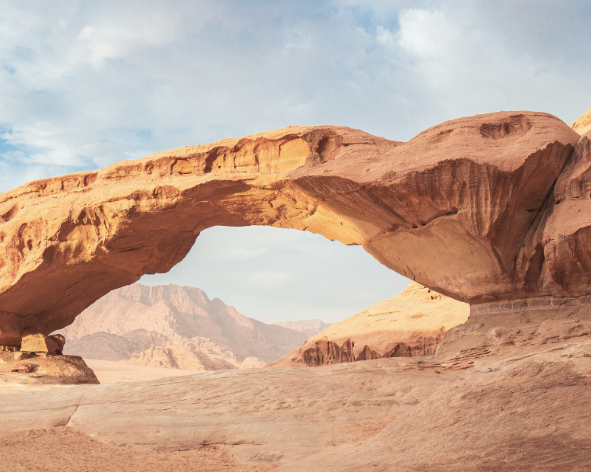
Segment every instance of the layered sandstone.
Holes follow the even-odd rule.
[[[553,115],[531,112],[502,112],[453,120],[428,129],[406,143],[391,141],[344,127],[295,127],[199,146],[190,146],[112,165],[97,171],[80,173],[28,183],[0,196],[0,344],[19,345],[24,330],[46,335],[71,323],[80,312],[111,290],[137,281],[145,273],[166,272],[186,255],[202,230],[212,226],[270,225],[310,231],[345,244],[359,244],[384,265],[436,291],[469,303],[542,296],[586,295],[591,293],[585,274],[588,243],[585,201],[585,174],[566,172],[555,184],[580,136]],[[577,146],[576,167],[585,166],[587,144],[582,140]],[[553,209],[561,192],[567,194],[557,212]]]
[[[571,128],[581,135],[585,134],[591,130],[591,109],[590,109],[578,118],[571,124]]]
[[[377,303],[353,316],[331,326],[306,341],[296,350],[284,356],[272,365],[277,367],[298,366],[314,366],[391,357],[412,357],[434,354],[445,333],[451,329],[466,322],[470,314],[469,305],[442,295],[415,282],[411,282],[401,293],[391,299]]]

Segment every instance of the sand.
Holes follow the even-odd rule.
[[[89,359],[85,359],[87,364],[95,373],[101,384],[133,382],[146,382],[173,377],[192,375],[202,373],[202,371],[197,371],[139,366],[127,364],[123,362],[108,361]]]
[[[211,472],[225,471],[264,472],[275,469],[277,465],[263,465],[247,466],[236,463],[228,447],[221,445],[212,445],[189,451],[182,451],[165,453],[152,451],[139,451],[115,446],[98,441],[84,434],[66,427],[14,432],[0,432],[0,461],[3,470],[15,472],[51,471],[70,472],[90,471],[169,472],[188,471]]]

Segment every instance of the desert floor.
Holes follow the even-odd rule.
[[[204,372],[197,371],[138,366],[120,362],[89,359],[85,359],[86,363],[95,373],[101,384],[133,382],[147,382],[167,378],[199,374]]]
[[[549,342],[519,350],[509,347],[493,356],[489,351],[464,351],[463,358],[440,365],[427,358],[395,358],[311,368],[272,368],[210,372],[159,380],[91,385],[22,385],[5,381],[0,390],[0,460],[13,471],[28,470],[269,470],[288,471],[345,470],[349,471],[422,470],[590,470],[591,462],[591,338],[583,336],[556,343]],[[116,372],[112,365],[105,372]]]

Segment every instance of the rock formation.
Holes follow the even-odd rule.
[[[584,207],[591,193],[588,180],[589,142],[553,115],[531,112],[502,112],[452,120],[428,129],[404,144],[343,127],[291,127],[241,138],[157,153],[142,159],[119,162],[103,169],[30,182],[0,196],[0,344],[19,346],[23,332],[48,334],[71,323],[80,312],[111,290],[137,281],[145,273],[166,272],[186,255],[202,230],[212,226],[270,225],[310,231],[345,244],[359,244],[384,265],[436,291],[472,304],[529,299],[542,296],[577,297],[591,294],[589,281],[591,213]]]
[[[272,365],[277,367],[296,366],[314,366],[391,357],[411,357],[434,354],[438,345],[447,331],[467,321],[471,308],[466,304],[442,295],[415,282],[411,282],[401,293],[389,300],[380,302],[338,323],[332,325],[318,334],[305,341],[298,349],[284,356]]]
[[[581,135],[585,134],[591,130],[591,109],[590,109],[578,118],[571,124],[571,128]]]
[[[83,359],[77,356],[57,355],[52,355],[45,352],[37,353],[32,353],[20,351],[14,352],[0,351],[0,383],[38,384],[98,384],[99,382],[95,374],[86,364]]]
[[[47,353],[50,354],[61,354],[65,344],[65,337],[59,334],[50,336],[46,336],[42,334],[34,334],[28,335],[25,333],[22,339],[21,346],[21,352]]]
[[[150,287],[139,284],[135,284],[111,292],[82,312],[71,325],[61,331],[68,340],[66,353],[91,359],[114,360],[128,360],[137,365],[155,366],[193,370],[211,370],[239,368],[244,360],[249,357],[262,359],[263,363],[272,362],[298,346],[306,339],[307,335],[281,326],[269,325],[245,316],[219,299],[210,300],[202,290],[192,287],[171,285]]]
[[[134,353],[126,363],[142,366],[169,368],[198,371],[208,371],[232,369],[238,367],[236,359],[227,359],[209,355],[198,350],[192,350],[180,347],[169,347],[153,346],[140,353]]]

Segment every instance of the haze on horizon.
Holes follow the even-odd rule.
[[[38,1],[2,3],[0,19],[0,192],[30,180],[89,169],[175,147],[204,143],[292,125],[344,125],[403,142],[432,125],[457,117],[502,110],[537,110],[551,113],[570,123],[591,106],[588,78],[591,71],[590,2],[569,0],[430,1],[360,1],[348,0],[281,2],[199,1],[108,1],[97,3],[69,1],[56,4]],[[142,283],[194,285],[234,306],[245,315],[265,321],[316,318],[332,323],[399,292],[408,280],[381,266],[359,247],[347,247],[311,234],[255,226],[251,228],[213,228],[204,232],[187,258],[167,274],[142,277]]]

